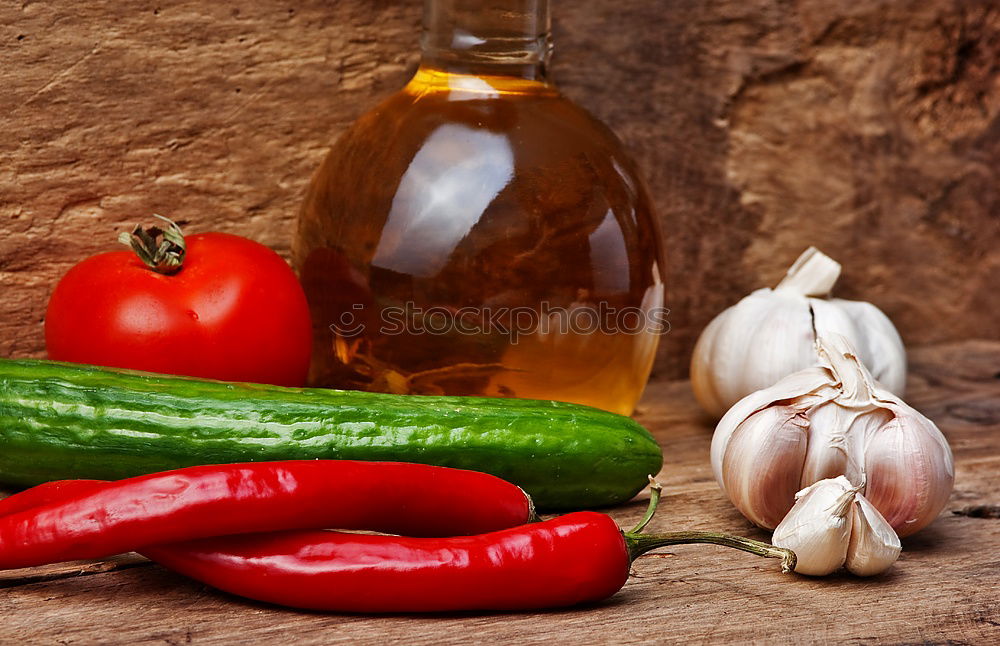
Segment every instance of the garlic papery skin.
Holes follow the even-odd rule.
[[[772,530],[791,506],[788,491],[791,474],[800,473],[799,488],[806,488],[818,481],[844,475],[852,482],[865,482],[863,493],[901,538],[933,522],[948,501],[954,482],[953,456],[946,440],[933,422],[876,383],[846,338],[833,335],[819,339],[816,351],[821,367],[802,370],[740,400],[719,422],[712,440],[711,459],[716,481],[740,512],[757,525]],[[793,443],[788,421],[793,419],[805,437],[804,453],[799,438]]]
[[[795,504],[774,531],[772,542],[775,546],[787,548],[795,552],[797,560],[795,571],[805,575],[824,576],[844,567],[857,576],[872,576],[888,570],[899,556],[901,547],[898,537],[883,517],[847,478],[839,475],[837,478],[825,479],[811,485],[797,494]]]
[[[777,287],[757,290],[721,313],[706,327],[695,346],[690,369],[692,386],[699,403],[709,413],[717,418],[746,395],[772,385],[785,376],[818,364],[814,348],[818,336],[838,334],[849,338],[863,362],[889,391],[902,395],[905,386],[906,358],[902,341],[890,320],[879,310],[869,303],[826,298],[840,274],[841,266],[811,246],[797,260]]]

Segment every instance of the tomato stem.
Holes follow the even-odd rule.
[[[186,244],[180,228],[170,219],[158,214],[152,214],[167,224],[165,228],[155,226],[147,228],[137,225],[131,233],[121,232],[118,237],[118,241],[130,247],[143,262],[152,270],[162,274],[169,275],[174,274],[181,270],[186,250]]]
[[[641,534],[653,517],[660,501],[662,486],[649,476],[651,493],[649,505],[643,517],[631,531],[625,532],[624,536],[631,561],[652,550],[665,546],[698,543],[715,544],[737,549],[764,557],[782,559],[782,572],[794,572],[797,557],[793,551],[748,538],[716,532],[694,531],[682,531],[645,535]]]

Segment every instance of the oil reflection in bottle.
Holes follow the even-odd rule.
[[[487,208],[513,177],[513,154],[506,138],[499,134],[473,129],[461,124],[443,124],[432,133],[418,152],[402,177],[372,262],[378,268],[422,278],[433,278],[444,268],[454,250],[468,235]]]

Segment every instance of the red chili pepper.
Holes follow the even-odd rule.
[[[61,480],[44,483],[12,495],[0,500],[0,517],[63,500],[71,496],[87,491],[95,490],[98,486],[109,482],[102,480],[84,480]]]
[[[301,531],[217,538],[142,549],[144,555],[171,569],[225,591],[252,599],[306,609],[365,613],[482,610],[519,610],[566,606],[602,600],[617,592],[627,580],[631,562],[642,553],[661,546],[697,542],[718,543],[762,555],[782,558],[784,571],[794,570],[794,553],[746,538],[703,532],[681,532],[657,535],[638,534],[651,517],[660,493],[655,486],[649,512],[636,529],[624,535],[612,518],[596,512],[578,512],[543,522],[476,536],[439,539],[365,535],[318,531]]]
[[[99,558],[151,545],[234,534],[313,528],[362,529],[419,536],[447,536],[480,533],[527,523],[534,514],[529,498],[520,488],[493,476],[476,472],[417,464],[344,461],[269,462],[192,467],[113,482],[64,487],[66,495],[60,497],[60,486],[53,485],[39,493],[25,492],[21,501],[14,500],[8,506],[19,510],[0,517],[0,569],[26,567],[68,560]],[[33,497],[44,504],[23,508]]]

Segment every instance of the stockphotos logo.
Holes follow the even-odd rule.
[[[335,333],[344,337],[354,337],[365,333],[374,320],[379,335],[504,335],[513,344],[526,335],[587,335],[594,334],[617,335],[665,334],[670,328],[667,319],[669,309],[661,307],[615,307],[603,302],[595,304],[575,303],[568,307],[556,306],[544,301],[537,307],[474,307],[452,308],[440,306],[424,308],[408,302],[401,306],[392,306],[381,309],[376,317],[369,316],[364,305],[356,304],[328,327]]]

